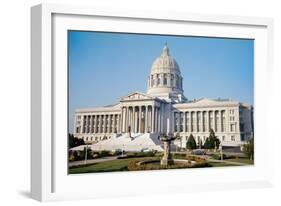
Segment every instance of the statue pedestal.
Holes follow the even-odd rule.
[[[172,158],[172,156],[170,152],[170,144],[172,140],[173,142],[174,138],[168,138],[162,137],[164,138],[160,138],[164,145],[164,155],[161,160],[160,163],[163,166],[165,166],[173,164],[174,162]]]

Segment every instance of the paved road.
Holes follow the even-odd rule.
[[[106,157],[95,159],[91,159],[87,160],[86,164],[90,164],[102,162],[113,160],[117,159],[118,156],[109,156],[111,157]],[[81,160],[83,161],[79,161],[69,162],[69,167],[73,166],[84,165],[85,165],[85,160]]]

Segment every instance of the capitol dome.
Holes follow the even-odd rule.
[[[169,48],[165,45],[161,54],[159,57],[155,59],[151,67],[151,71],[148,80],[148,90],[147,94],[151,96],[160,98],[172,102],[184,102],[186,99],[183,94],[183,78],[182,78],[179,66],[175,59],[170,55]]]
[[[174,58],[170,56],[169,52],[169,48],[165,45],[162,52],[161,56],[157,58],[156,59],[153,63],[151,69],[151,74],[155,73],[168,72],[174,72],[180,74],[180,70],[178,64]]]

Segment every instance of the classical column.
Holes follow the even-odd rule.
[[[138,121],[139,125],[138,128],[138,132],[141,133],[141,106],[139,106],[139,115],[138,113],[139,117],[139,123]]]
[[[126,111],[125,107],[123,107],[122,114],[122,131],[124,134],[125,130],[125,121],[126,117],[125,114],[126,116]]]
[[[127,119],[127,132],[129,132],[129,126],[131,126],[131,113],[129,105],[127,108],[128,112]]]
[[[203,130],[204,128],[204,112],[202,111],[200,112],[201,116],[201,132],[205,131]]]
[[[156,132],[159,132],[159,107],[156,107],[156,118],[157,118],[156,123],[157,127],[156,125]]]
[[[135,106],[133,106],[132,111],[132,122],[131,129],[134,134],[135,132]]]
[[[161,104],[159,108],[158,106],[158,131],[160,134],[161,130]]]
[[[90,128],[89,133],[92,133],[92,128],[93,120],[93,116],[91,114],[90,119],[90,126],[89,130]]]
[[[121,114],[118,114],[117,117],[117,127],[118,133],[121,133],[122,131],[121,124],[122,126],[121,121]]]
[[[217,118],[217,113],[215,109],[214,114],[214,132],[217,132],[217,119],[216,116]]]
[[[129,132],[130,120],[130,108],[128,105],[127,110],[127,124],[126,131]]]
[[[197,111],[195,111],[195,116],[194,123],[195,121],[194,127],[194,131],[197,132],[198,132],[198,122]]]
[[[176,113],[177,119],[177,123],[176,121],[177,127],[177,132],[180,132],[180,112],[178,112]]]
[[[135,110],[134,119],[134,132],[137,133],[138,133],[138,113],[136,107],[137,106],[134,106]]]
[[[86,132],[87,124],[86,120],[87,122],[87,116],[85,115],[83,115],[83,132],[85,135]]]
[[[88,133],[88,125],[89,127],[88,120],[88,115],[86,115],[85,121],[86,119],[85,124],[85,133]]]
[[[121,111],[120,120],[120,132],[123,133],[124,129],[123,131],[124,122],[123,124],[124,117],[123,119],[124,111],[124,107],[121,107]]]
[[[88,114],[87,119],[87,133],[90,133],[90,116]]]
[[[221,110],[219,110],[218,113],[218,124],[217,122],[218,126],[218,132],[222,132],[221,127]]]
[[[149,104],[148,109],[148,115],[147,119],[148,123],[147,126],[148,124],[148,131],[150,134],[151,130],[151,109],[149,109],[151,106]]]
[[[206,121],[205,128],[205,132],[209,132],[209,111],[206,111]]]
[[[105,116],[107,115],[103,115],[102,118],[102,133],[106,132],[105,131]]]
[[[151,119],[151,132],[154,133],[154,105],[152,106]]]
[[[111,116],[109,113],[107,116],[107,122],[106,120],[107,123],[106,132],[109,133],[111,132],[110,125],[111,127]]]
[[[189,121],[189,127],[190,133],[194,132],[194,128],[192,127],[193,125],[193,118],[194,112],[190,111],[189,114],[190,114],[189,118],[190,116]]]
[[[93,133],[96,133],[96,115],[93,115]]]
[[[213,111],[213,128],[214,126],[213,130],[215,131],[216,127],[216,111]]]
[[[158,109],[159,108],[155,107],[155,112],[154,123],[155,121],[154,126],[154,130],[156,134],[158,131]]]
[[[123,131],[125,134],[126,130],[126,107],[124,107],[123,114],[123,118],[122,116],[123,120],[122,118]]]
[[[148,129],[148,106],[146,106],[145,109],[145,133],[147,133]]]
[[[109,114],[109,129],[108,133],[112,133],[112,124],[113,118],[113,114]]]
[[[82,114],[81,116],[81,127],[80,134],[84,133],[83,132],[84,124],[84,119],[82,118],[84,118]]]
[[[111,128],[111,133],[114,133],[115,131],[115,114],[112,114],[112,120],[110,130]]]
[[[102,115],[99,115],[98,120],[99,118],[99,124],[98,133],[101,133],[102,131]]]
[[[87,133],[90,133],[90,124],[91,124],[90,120],[90,116],[88,114],[87,121]]]
[[[162,103],[160,106],[161,111],[160,114],[161,114],[160,117],[160,122],[161,120],[160,125],[160,131],[161,133],[166,132],[166,128],[164,131],[164,119],[165,111],[164,113],[165,109],[164,111],[164,106]]]
[[[186,132],[186,113],[184,110],[183,115],[183,132]]]

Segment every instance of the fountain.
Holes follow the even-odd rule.
[[[130,168],[133,168],[128,170],[137,170],[158,169],[164,169],[171,168],[169,169],[188,168],[196,166],[199,167],[205,166],[205,159],[202,165],[202,161],[200,162],[201,166],[198,165],[198,159],[202,159],[200,158],[189,160],[184,158],[182,159],[173,159],[171,152],[171,145],[172,141],[173,141],[179,137],[179,134],[174,135],[173,133],[169,132],[169,118],[167,121],[167,133],[162,133],[159,138],[161,142],[163,142],[164,155],[163,156],[160,160],[158,159],[149,159],[137,162],[131,166],[134,166]]]
[[[177,138],[175,137],[171,134],[162,134],[160,138],[160,139],[163,143],[164,147],[164,154],[160,162],[161,165],[163,166],[167,166],[175,163],[174,162],[174,161],[170,152],[171,142]]]

